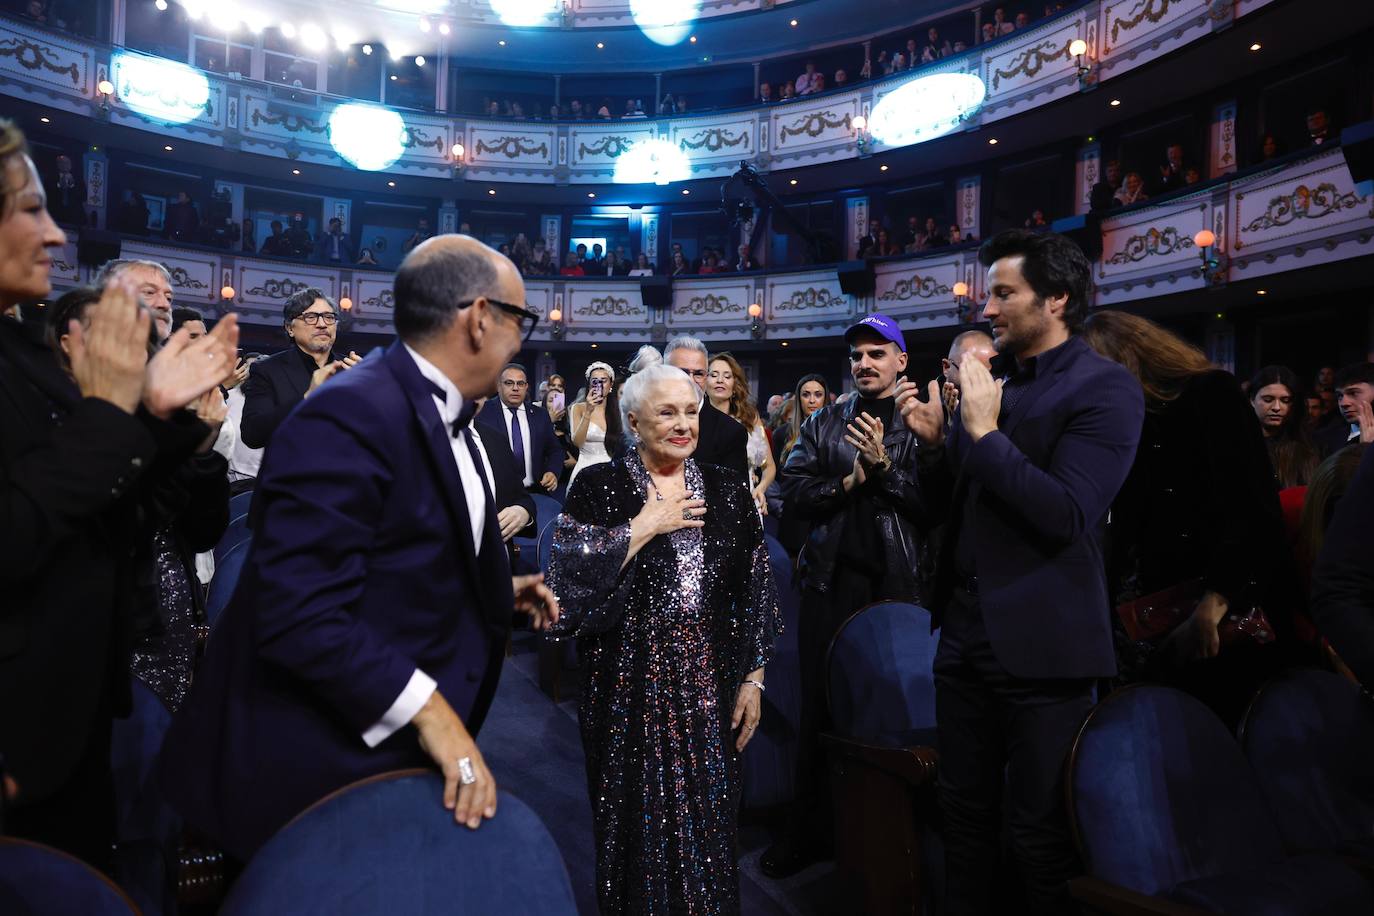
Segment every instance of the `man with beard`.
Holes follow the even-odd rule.
[[[1084,253],[1064,236],[1016,229],[1004,231],[983,245],[979,261],[988,268],[985,310],[1005,377],[999,379],[978,359],[961,359],[959,413],[947,430],[938,381],[929,382],[927,401],[918,400],[916,386],[904,381],[895,392],[898,411],[921,444],[920,482],[924,495],[948,519],[928,605],[941,632],[934,668],[946,869],[946,913],[959,916],[1007,911],[1056,915],[1075,911],[1066,883],[1080,871],[1064,811],[1062,769],[1071,742],[1092,702],[1093,682],[1117,673],[1102,550],[1107,513],[1133,462],[1144,419],[1143,391],[1128,370],[1096,354],[1079,336],[1088,311],[1091,271]],[[994,901],[1004,803],[1011,849],[1025,882],[1026,905]]]
[[[170,273],[162,263],[149,260],[116,259],[105,263],[94,278],[93,285],[103,292],[116,278],[127,276],[141,302],[150,310],[154,321],[158,344],[165,343],[172,332],[172,309],[174,296]]]
[[[829,725],[825,706],[824,665],[827,649],[842,623],[863,606],[884,599],[922,603],[917,569],[930,519],[917,480],[917,441],[894,411],[894,394],[908,364],[904,338],[896,320],[874,313],[847,330],[850,371],[858,396],[849,402],[821,408],[807,420],[782,472],[784,516],[805,519],[811,529],[801,555],[802,601],[798,632],[802,698],[797,757],[797,794],[784,836],[764,853],[760,866],[771,878],[787,877],[823,856],[830,827],[827,776],[817,735]]]
[[[361,358],[351,350],[345,357],[334,353],[333,348],[337,335],[339,314],[336,304],[319,289],[311,287],[296,293],[287,300],[283,309],[284,331],[294,345],[289,349],[253,363],[248,379],[242,385],[244,401],[240,438],[248,448],[264,448],[275,430],[295,406],[336,373],[357,364]]]

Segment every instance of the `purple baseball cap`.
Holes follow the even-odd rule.
[[[895,320],[887,316],[876,313],[867,316],[848,328],[843,337],[848,344],[854,335],[861,330],[867,330],[880,336],[896,345],[902,353],[906,353],[906,348],[903,332]]]

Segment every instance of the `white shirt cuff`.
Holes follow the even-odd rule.
[[[436,681],[417,668],[400,694],[381,719],[364,732],[362,738],[369,747],[375,747],[410,722],[438,687]]]

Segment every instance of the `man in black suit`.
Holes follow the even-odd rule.
[[[330,219],[327,231],[319,236],[315,246],[315,258],[321,263],[334,266],[351,266],[356,259],[352,242],[344,230],[342,220],[337,217]]]
[[[1340,502],[1325,535],[1323,546],[1314,569],[1311,607],[1313,619],[1322,633],[1364,686],[1374,684],[1374,565],[1370,561],[1370,545],[1374,543],[1374,448],[1366,448],[1360,466]]]
[[[1355,363],[1342,368],[1334,377],[1334,389],[1338,398],[1339,420],[1319,428],[1313,436],[1322,460],[1350,444],[1358,442],[1369,443],[1374,441],[1374,363]]]
[[[498,398],[488,400],[476,418],[479,423],[501,432],[523,487],[530,492],[545,494],[553,492],[558,485],[564,454],[547,411],[529,406],[527,396],[529,391],[528,374],[522,365],[512,363],[503,368],[498,385]]]
[[[945,820],[947,914],[993,913],[1002,805],[1007,805],[1011,848],[1024,879],[1029,905],[1014,910],[1052,916],[1075,911],[1065,885],[1079,870],[1064,811],[1061,774],[1068,748],[1092,701],[1094,680],[1117,673],[1102,546],[1108,510],[1133,462],[1145,415],[1141,388],[1124,368],[1098,355],[1078,336],[1087,314],[1092,279],[1089,261],[1074,243],[1059,234],[1007,229],[983,245],[979,259],[988,269],[986,317],[1007,375],[999,380],[976,358],[961,362],[959,414],[947,432],[938,381],[930,381],[924,403],[910,381],[898,386],[898,408],[926,454],[919,481],[935,512],[941,498],[948,500],[946,532],[929,605],[942,632],[934,666],[940,765],[940,798]]]
[[[254,363],[242,387],[244,402],[240,431],[242,441],[250,448],[264,448],[275,430],[296,405],[336,373],[357,364],[361,358],[351,351],[344,357],[332,351],[337,336],[339,313],[335,303],[319,289],[311,287],[298,292],[288,299],[283,308],[284,331],[295,346]]]
[[[710,357],[705,346],[698,338],[682,335],[669,340],[664,352],[664,362],[685,371],[703,394],[699,415],[698,445],[693,457],[697,462],[717,465],[735,470],[747,478],[749,474],[747,450],[748,433],[738,421],[714,408],[704,394]]]

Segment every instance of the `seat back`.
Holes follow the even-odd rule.
[[[1353,841],[1374,839],[1374,707],[1351,682],[1333,673],[1316,670],[1290,670],[1271,681],[1257,693],[1240,727],[1241,746],[1273,811],[1286,847],[1292,852],[1330,850]]]
[[[530,494],[535,506],[535,520],[536,530],[542,532],[547,524],[558,517],[562,510],[561,504],[554,498],[539,494]]]
[[[216,619],[228,604],[231,599],[251,548],[252,540],[250,536],[229,550],[218,563],[209,587],[206,602],[206,623],[213,627]]]
[[[116,790],[118,836],[120,840],[143,839],[154,836],[160,804],[160,796],[152,779],[153,767],[172,719],[172,712],[154,692],[137,676],[131,679],[132,707],[129,717],[115,719],[112,726],[111,761],[113,779]]]
[[[1068,792],[1075,834],[1088,874],[1144,894],[1162,894],[1186,880],[1259,870],[1285,858],[1280,838],[1251,768],[1223,722],[1201,702],[1177,689],[1139,684],[1111,694],[1091,711],[1074,742],[1069,761]]]
[[[247,521],[249,515],[245,514],[232,518],[214,549],[215,564],[219,564],[230,550],[250,537],[251,533]]]
[[[779,599],[783,630],[775,642],[768,666],[759,730],[745,750],[742,763],[743,804],[747,808],[771,807],[789,802],[795,797],[797,740],[800,718],[800,663],[797,639],[800,597],[792,575],[792,561],[781,544],[772,536],[765,536],[771,569]]]
[[[249,490],[238,494],[230,498],[229,505],[229,517],[233,519],[247,514],[251,506],[253,495],[253,491]]]
[[[438,774],[424,769],[383,774],[342,789],[320,801],[283,828],[258,851],[236,883],[221,916],[269,916],[305,913],[348,913],[354,916],[501,914],[505,916],[575,916],[577,911],[568,875],[556,844],[539,818],[519,799],[502,791],[496,817],[474,831],[457,825],[442,805],[443,782]]]
[[[70,855],[43,845],[8,837],[0,837],[0,913],[33,916],[68,916],[75,913],[84,916],[134,916],[137,912],[131,901],[114,883],[94,869]]]
[[[544,572],[548,571],[551,558],[552,543],[556,526],[556,518],[550,520],[540,528],[537,547],[537,556],[539,569]]]
[[[930,612],[910,603],[883,601],[868,606],[853,614],[841,627],[830,644],[826,667],[828,705],[836,734],[874,745],[893,747],[933,745],[935,738],[935,711],[933,661],[938,641],[931,632]]]

